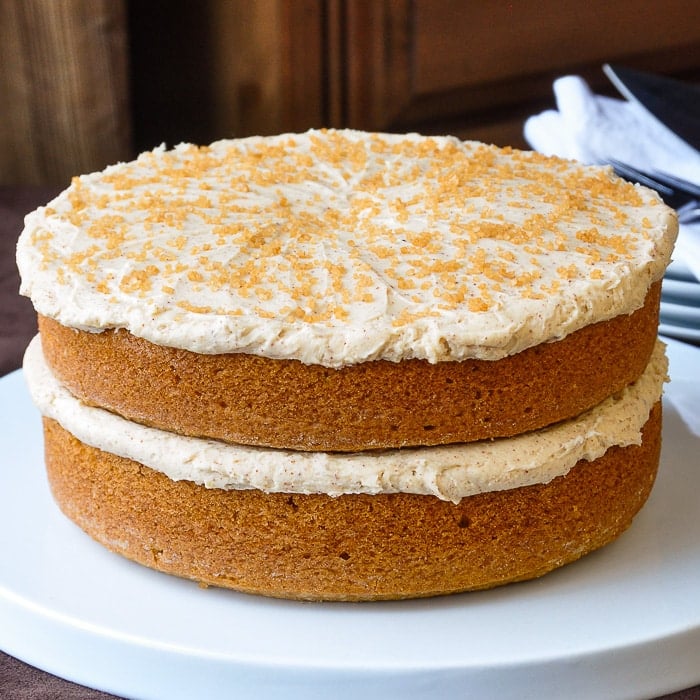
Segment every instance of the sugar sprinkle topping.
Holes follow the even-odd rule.
[[[674,217],[653,193],[617,179],[607,167],[586,168],[568,161],[451,138],[322,130],[274,137],[222,141],[202,147],[184,143],[169,151],[162,147],[104,171],[74,178],[70,187],[52,203],[30,215],[17,252],[25,293],[31,296],[38,310],[68,325],[94,330],[120,326],[151,340],[201,352],[244,351],[336,366],[369,359],[419,357],[433,361],[471,356],[497,357],[572,330],[598,317],[627,312],[640,305],[651,282],[662,275],[676,234]],[[564,323],[558,304],[570,318]]]

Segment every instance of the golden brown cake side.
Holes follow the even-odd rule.
[[[64,513],[104,546],[149,567],[212,585],[273,596],[322,600],[373,600],[428,596],[490,587],[540,576],[616,539],[628,526],[649,495],[658,466],[661,437],[661,404],[657,403],[648,419],[640,446],[612,447],[597,461],[581,461],[568,474],[545,484],[467,497],[457,505],[429,496],[401,494],[327,496],[207,489],[187,481],[176,481],[135,462],[86,446],[50,419],[44,419],[47,469],[53,494]]]
[[[73,394],[92,405],[102,406],[138,422],[182,434],[216,438],[235,443],[306,450],[349,451],[417,445],[436,445],[515,435],[578,415],[636,379],[647,365],[657,334],[660,283],[653,284],[643,307],[636,312],[586,327],[558,341],[541,345],[498,361],[470,360],[432,364],[415,359],[401,362],[375,361],[336,370],[294,361],[272,360],[245,354],[203,355],[155,345],[121,330],[96,334],[67,328],[50,319],[39,317],[45,358],[52,370]]]

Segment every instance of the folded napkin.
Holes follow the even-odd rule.
[[[700,153],[676,135],[635,102],[595,95],[584,80],[578,76],[566,76],[555,80],[553,87],[557,108],[531,117],[524,123],[524,137],[534,149],[550,155],[557,155],[587,163],[604,163],[611,157],[645,171],[656,170],[671,173],[700,185]]]
[[[529,117],[524,124],[524,136],[532,148],[548,155],[555,155],[589,164],[604,163],[610,159],[619,160],[647,173],[655,170],[668,173],[700,185],[700,153],[681,139],[635,102],[595,95],[581,77],[572,75],[559,78],[552,84],[557,108]],[[700,224],[681,225],[674,255],[675,265],[700,280]]]

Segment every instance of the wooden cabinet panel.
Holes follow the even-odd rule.
[[[616,62],[700,80],[700,3],[674,2],[661,3],[626,0],[615,3],[546,0],[513,2],[464,2],[456,0],[416,0],[409,2],[387,0],[373,4],[370,14],[364,2],[345,2],[346,73],[332,77],[343,85],[346,108],[344,124],[355,127],[396,130],[415,128],[428,132],[443,131],[504,144],[524,145],[521,132],[525,116],[552,104],[551,83],[557,76],[575,71],[587,78],[595,89],[615,94],[600,70],[603,62]],[[363,27],[363,33],[356,31],[356,24]]]
[[[525,147],[521,128],[526,117],[553,105],[552,80],[568,72],[583,75],[597,92],[616,94],[600,69],[603,62],[616,62],[700,83],[700,2],[684,0],[587,0],[308,0],[226,0],[119,2],[79,0],[6,0],[0,4],[0,94],[6,128],[0,128],[0,178],[9,181],[54,181],[154,146],[187,141],[205,143],[219,138],[296,131],[323,126],[454,134],[463,137]]]
[[[414,47],[414,39],[411,25],[412,13],[410,0],[395,0],[391,2],[353,2],[349,0],[330,0],[333,11],[329,17],[331,24],[329,28],[333,41],[328,44],[330,55],[341,55],[343,60],[334,60],[335,72],[327,74],[335,107],[330,114],[333,120],[329,125],[378,130],[387,127],[400,118],[412,91],[411,65]]]
[[[0,183],[9,185],[48,184],[67,185],[75,173],[99,169],[129,155],[131,146],[127,72],[127,45],[125,0],[65,0],[59,3],[52,0],[1,0],[0,5]]]
[[[523,147],[522,125],[527,116],[553,105],[552,81],[561,74],[580,73],[598,93],[616,94],[600,69],[604,62],[616,62],[700,82],[700,3],[677,0],[620,0],[614,3],[598,0],[522,0],[513,2],[465,0],[236,0],[204,0],[196,5],[153,0],[131,4],[135,103],[143,108],[134,111],[135,132],[153,141],[171,140],[178,134],[201,141],[235,135],[262,134],[322,126],[349,127],[374,130],[439,132]],[[180,46],[177,54],[169,46],[183,25],[193,29],[197,44]],[[159,61],[159,49],[172,60]],[[167,101],[178,100],[174,108],[167,109]],[[167,121],[158,115],[168,109]]]
[[[610,2],[603,0],[531,0],[516,2],[467,2],[456,0],[416,0],[413,4],[413,15],[415,67],[414,82],[416,94],[429,93],[499,81],[508,81],[518,77],[588,64],[599,64],[616,57],[630,56],[693,44],[700,41],[700,4],[681,0],[654,3],[625,0]]]

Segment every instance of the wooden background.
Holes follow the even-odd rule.
[[[93,170],[164,142],[171,145],[183,140],[204,143],[218,138],[301,130],[321,126],[347,126],[374,130],[440,132],[525,148],[521,128],[526,117],[553,105],[551,85],[554,78],[571,72],[584,76],[598,93],[615,94],[601,70],[603,62],[615,62],[700,83],[700,2],[632,0],[525,0],[509,2],[487,0],[130,0],[0,0],[0,183],[66,183],[72,174]]]

